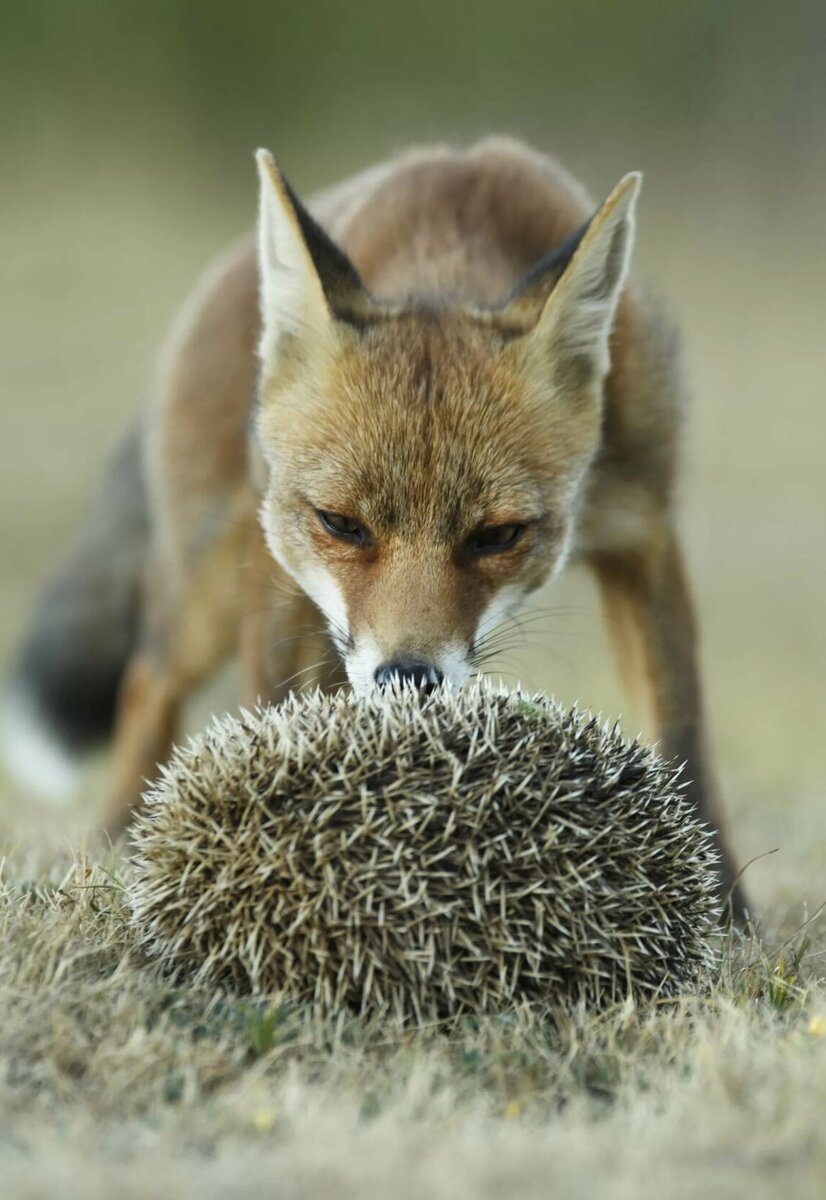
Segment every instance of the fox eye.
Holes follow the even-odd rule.
[[[354,519],[345,515],[324,510],[317,510],[317,514],[322,524],[329,533],[340,539],[359,546],[369,545],[371,541],[369,531],[360,523]]]
[[[513,523],[503,525],[482,527],[474,532],[468,540],[467,547],[470,552],[477,556],[481,556],[499,553],[511,549],[521,538],[525,531],[526,525]]]

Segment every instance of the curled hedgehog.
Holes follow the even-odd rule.
[[[505,692],[481,683],[460,692],[441,687],[426,697],[406,686],[361,699],[344,692],[293,697],[279,707],[218,719],[173,755],[136,822],[132,915],[141,943],[176,975],[248,993],[266,993],[319,1008],[424,1021],[499,1010],[519,1004],[591,1005],[674,994],[701,986],[714,966],[719,907],[712,840],[681,794],[680,769],[612,727],[540,696]]]

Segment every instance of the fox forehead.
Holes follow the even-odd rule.
[[[321,368],[300,373],[279,393],[267,396],[260,430],[271,458],[277,460],[282,483],[312,504],[353,515],[378,528],[404,533],[407,526],[429,527],[434,536],[450,540],[481,522],[538,519],[547,513],[552,493],[564,480],[571,453],[564,422],[554,421],[549,405],[537,405],[526,381],[503,350],[508,339],[494,327],[454,313],[421,312],[406,314],[347,334]]]

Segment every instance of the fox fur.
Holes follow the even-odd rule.
[[[104,496],[95,537],[82,539],[40,604],[13,677],[8,710],[39,724],[41,736],[69,752],[115,730],[113,825],[123,821],[171,750],[182,700],[232,654],[240,654],[245,701],[277,700],[299,681],[370,689],[392,675],[459,686],[479,667],[498,624],[570,559],[594,569],[622,672],[647,706],[664,754],[685,761],[688,793],[718,834],[722,891],[740,916],[745,904],[723,830],[708,753],[693,608],[673,515],[684,394],[672,329],[628,275],[640,176],[627,175],[599,208],[553,158],[499,137],[462,150],[428,147],[382,163],[302,204],[267,153],[259,152],[260,208],[258,239],[242,243],[211,268],[186,306],[166,347],[155,397],[123,452],[140,467],[131,519]],[[83,585],[91,557],[111,577],[102,607]],[[131,524],[132,553],[110,558]],[[83,667],[65,647],[89,646]]]

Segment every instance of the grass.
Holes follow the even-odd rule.
[[[252,999],[175,985],[138,949],[128,916],[129,869],[122,851],[91,844],[81,855],[51,845],[34,824],[9,847],[0,894],[0,1175],[6,1196],[210,1198],[228,1195],[382,1198],[547,1197],[774,1196],[780,1187],[795,1197],[820,1197],[826,1160],[821,1118],[826,1098],[826,925],[817,917],[804,927],[776,921],[762,936],[729,938],[713,993],[640,1008],[622,1006],[603,1014],[509,1013],[452,1029],[401,1030],[392,1024],[350,1020],[320,1021],[271,997]]]
[[[715,993],[644,1011],[626,1010],[556,1023],[523,1015],[466,1027],[449,1037],[437,1029],[405,1034],[362,1024],[322,1025],[283,1007],[173,988],[135,952],[122,906],[123,858],[89,840],[81,813],[40,818],[9,782],[0,782],[0,853],[7,853],[0,921],[0,1191],[5,1198],[295,1197],[373,1200],[509,1197],[655,1198],[821,1197],[826,1176],[826,929],[805,917],[826,899],[826,764],[817,715],[822,708],[826,631],[821,615],[826,569],[822,548],[825,343],[818,304],[826,258],[807,231],[820,228],[819,184],[796,183],[795,219],[779,226],[773,184],[703,161],[664,175],[652,150],[640,224],[640,259],[672,301],[683,326],[696,397],[689,429],[682,518],[702,625],[706,683],[726,805],[749,888],[761,922],[761,937],[731,944]],[[62,173],[60,200],[32,179],[9,191],[0,236],[0,411],[0,655],[10,652],[37,584],[80,515],[94,468],[144,391],[157,339],[201,262],[245,224],[253,210],[228,210],[181,172],[172,189],[138,163],[114,162],[96,176],[86,160]],[[527,684],[619,717],[625,712],[588,582],[572,578],[539,602],[552,609],[505,669]],[[597,186],[617,173],[613,163],[587,165]],[[83,799],[93,808],[101,780],[93,774]]]
[[[353,1019],[323,1022],[271,999],[253,1000],[172,986],[136,949],[125,909],[124,866],[83,858],[38,872],[38,883],[5,882],[0,911],[0,1002],[5,1073],[0,1130],[0,1171],[7,1195],[210,1197],[224,1195],[403,1197],[565,1196],[767,1195],[793,1183],[794,1196],[819,1196],[826,1165],[821,1116],[826,1099],[826,985],[818,977],[824,944],[797,930],[769,954],[756,939],[730,938],[719,983],[711,994],[643,1009],[625,1006],[603,1014],[513,1013],[473,1022],[447,1033],[436,1027],[413,1031]]]

